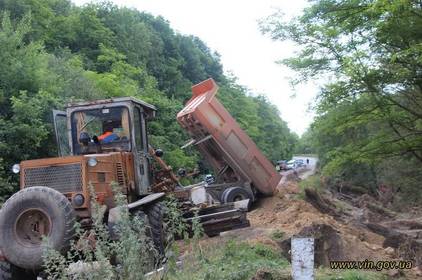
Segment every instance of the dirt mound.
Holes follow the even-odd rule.
[[[261,199],[255,209],[248,214],[252,228],[265,228],[271,231],[276,231],[283,232],[285,236],[291,236],[301,234],[305,230],[317,229],[326,230],[330,228],[335,230],[337,243],[339,243],[345,259],[356,260],[374,259],[372,260],[389,259],[391,252],[383,248],[384,237],[369,230],[350,219],[338,219],[329,214],[322,213],[310,203],[306,201],[298,199],[292,199],[293,194],[285,190],[282,194],[279,193],[275,196]],[[287,188],[296,191],[294,185]],[[335,254],[327,254],[331,257],[335,257]]]
[[[340,211],[339,211],[332,201],[319,194],[316,190],[310,189],[305,189],[305,194],[306,200],[310,203],[322,213],[328,214],[334,217],[339,218],[345,214]]]

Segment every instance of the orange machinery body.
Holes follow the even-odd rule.
[[[177,119],[180,125],[189,133],[198,149],[205,158],[212,166],[215,172],[218,173],[228,165],[234,172],[240,181],[248,182],[260,192],[268,195],[272,194],[281,180],[281,176],[275,169],[271,162],[266,158],[248,135],[243,131],[235,120],[218,100],[215,96],[217,92],[218,88],[213,79],[208,79],[192,87],[193,96],[178,114]]]
[[[43,186],[52,188],[62,193],[73,203],[73,198],[77,195],[83,195],[84,199],[84,203],[78,206],[73,205],[79,217],[90,217],[90,209],[91,194],[88,185],[92,185],[94,191],[98,202],[105,205],[109,208],[115,207],[114,198],[114,194],[111,185],[112,182],[116,182],[119,186],[123,194],[127,194],[130,203],[132,199],[131,194],[135,183],[133,154],[129,152],[110,152],[112,153],[82,155],[29,160],[21,161],[20,185],[21,189],[36,186]],[[88,165],[88,158],[96,157],[97,165],[92,167]]]

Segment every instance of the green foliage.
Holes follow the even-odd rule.
[[[271,238],[276,241],[280,241],[285,237],[285,233],[278,229],[277,229],[271,233]]]
[[[207,247],[202,258],[191,258],[188,255],[189,261],[185,261],[182,269],[170,275],[169,274],[167,279],[176,279],[180,280],[185,279],[205,279],[209,280],[216,279],[232,279],[230,280],[250,279],[255,275],[258,270],[263,269],[270,271],[274,274],[274,279],[280,279],[281,270],[288,265],[287,261],[271,248],[261,244],[252,245],[231,241],[225,244],[221,244],[213,247]]]
[[[120,208],[120,218],[114,229],[118,238],[111,238],[108,229],[104,223],[104,216],[106,207],[97,203],[95,192],[91,186],[92,228],[87,231],[82,229],[80,224],[76,224],[76,239],[71,241],[71,249],[64,255],[62,255],[48,246],[48,239],[45,240],[45,248],[43,256],[44,264],[44,271],[47,275],[47,279],[144,279],[143,275],[154,268],[152,261],[155,253],[152,242],[146,233],[147,228],[145,216],[139,215],[131,215],[126,206],[126,197],[116,190],[115,197],[116,203]],[[113,189],[117,190],[118,186],[113,184]]]
[[[165,200],[166,212],[166,224],[167,230],[170,234],[170,236],[176,236],[185,237],[184,235],[187,231],[187,224],[185,218],[183,218],[182,214],[179,209],[180,209],[180,202],[175,198],[171,196],[170,196]]]
[[[299,185],[300,192],[297,194],[297,198],[300,199],[304,199],[306,198],[305,191],[307,189],[312,189],[318,192],[320,192],[321,191],[324,184],[323,184],[321,176],[319,174],[315,174],[310,176],[305,179],[300,181],[298,185]]]
[[[269,159],[274,162],[281,159],[291,158],[295,146],[298,138],[295,134],[290,131],[286,123],[280,118],[278,109],[263,96],[254,96],[243,87],[236,84],[236,80],[228,80],[228,84],[220,87],[218,98],[237,121],[267,157]]]
[[[292,40],[301,46],[295,56],[280,62],[297,71],[296,83],[310,79],[320,79],[326,81],[319,94],[315,107],[317,116],[311,128],[298,145],[299,152],[308,149],[319,154],[324,174],[332,176],[340,176],[345,180],[358,181],[367,174],[366,187],[374,188],[388,179],[377,170],[392,159],[400,159],[414,163],[411,169],[414,174],[422,172],[422,132],[420,124],[422,120],[422,101],[420,73],[422,59],[421,6],[419,1],[408,0],[400,1],[319,0],[311,2],[298,17],[286,22],[280,14],[276,14],[261,22],[262,30],[276,40]],[[408,188],[397,177],[394,184],[396,190]]]
[[[299,139],[294,149],[294,154],[314,154],[316,153],[314,143],[314,137],[313,132],[311,128],[309,128],[309,129],[305,131]]]
[[[296,140],[280,117],[275,107],[262,97],[254,97],[245,89],[224,76],[218,54],[210,50],[198,37],[177,34],[165,19],[124,7],[120,8],[109,2],[98,1],[81,7],[74,6],[69,0],[26,0],[12,1],[0,1],[0,44],[2,48],[0,55],[0,127],[0,197],[8,196],[17,185],[17,176],[10,173],[10,166],[22,160],[56,156],[51,109],[63,109],[68,102],[126,96],[133,96],[158,107],[157,119],[149,123],[148,127],[151,144],[164,150],[164,159],[176,170],[181,167],[194,168],[200,158],[195,150],[186,151],[179,149],[189,138],[176,122],[175,117],[189,98],[191,85],[210,77],[214,78],[222,88],[219,97],[247,132],[270,159],[274,160],[289,156]]]

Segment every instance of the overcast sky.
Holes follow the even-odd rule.
[[[294,89],[290,87],[288,77],[294,74],[285,67],[274,63],[278,60],[288,57],[293,54],[296,48],[292,43],[284,42],[275,42],[260,33],[257,21],[270,15],[278,9],[282,10],[289,17],[299,13],[306,6],[306,0],[206,0],[113,0],[117,5],[135,8],[141,11],[145,11],[155,15],[161,15],[169,21],[172,28],[182,34],[199,36],[212,50],[219,52],[225,72],[231,72],[238,78],[238,82],[257,94],[265,94],[271,102],[278,107],[282,117],[288,124],[289,128],[300,135],[304,132],[312,121],[313,115],[308,109],[317,92],[317,88],[314,84],[300,85]],[[79,5],[92,1],[86,0],[71,0]]]

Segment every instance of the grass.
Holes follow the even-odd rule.
[[[226,243],[215,245],[215,244],[202,248],[202,256],[197,252],[193,252],[184,258],[182,269],[170,271],[164,279],[171,280],[219,280],[223,279],[232,280],[247,280],[251,279],[274,280],[291,280],[291,265],[279,252],[268,246],[261,244],[255,244],[253,245],[243,242],[230,241]],[[326,268],[315,269],[315,280],[387,280],[388,276],[380,272],[370,271],[344,270],[333,270]]]
[[[215,246],[210,245],[203,249],[201,256],[194,252],[185,258],[182,269],[168,274],[166,279],[173,280],[195,280],[193,279],[216,280],[224,279],[231,280],[236,280],[251,279],[258,271],[263,271],[267,279],[284,279],[285,268],[289,265],[286,259],[273,249],[263,244],[257,244],[253,245],[241,242],[229,241],[229,242]]]
[[[322,190],[323,186],[319,175],[312,175],[310,176],[304,180],[303,180],[298,183],[300,191],[296,196],[297,199],[301,199],[304,200],[305,198],[305,189],[314,189],[318,191]]]
[[[278,229],[276,229],[276,230],[272,232],[270,237],[275,241],[280,241],[285,237],[285,233]]]

